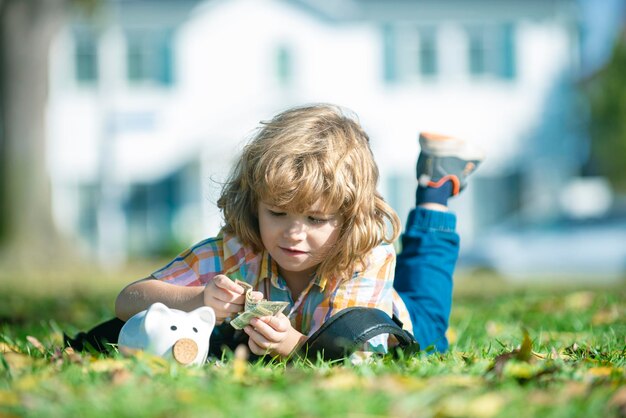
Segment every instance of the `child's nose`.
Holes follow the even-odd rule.
[[[285,231],[285,235],[290,238],[295,240],[296,239],[301,239],[305,236],[306,232],[305,226],[303,222],[298,221],[294,221],[289,224]]]

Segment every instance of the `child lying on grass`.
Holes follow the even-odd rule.
[[[410,213],[402,240],[403,250],[397,260],[392,243],[400,234],[400,222],[394,211],[377,192],[378,170],[370,149],[368,136],[356,120],[345,110],[333,105],[313,105],[290,109],[265,122],[244,149],[217,203],[224,216],[224,226],[215,237],[206,239],[186,250],[164,267],[123,289],[116,300],[116,315],[124,321],[158,301],[172,308],[189,311],[201,306],[210,306],[215,310],[219,333],[244,307],[245,289],[236,280],[252,285],[255,298],[287,302],[285,313],[252,319],[243,329],[247,335],[250,352],[288,357],[336,313],[353,306],[376,308],[400,319],[405,329],[413,333],[422,347],[432,346],[439,351],[447,350],[446,332],[451,305],[453,272],[458,254],[459,238],[455,231],[456,217],[446,209],[447,199],[459,193],[466,185],[466,179],[482,158],[461,140],[430,134],[420,135],[421,152],[417,165],[418,186],[415,209]],[[368,341],[369,350],[385,352],[388,347],[387,337],[382,335]]]

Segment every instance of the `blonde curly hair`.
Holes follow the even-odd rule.
[[[352,112],[338,106],[326,104],[316,104],[289,109],[275,116],[272,120],[263,122],[249,143],[245,146],[224,187],[217,203],[224,217],[223,231],[237,236],[241,242],[257,251],[263,250],[258,221],[258,204],[262,202],[297,213],[306,213],[316,202],[321,202],[324,210],[341,215],[343,220],[339,237],[326,258],[319,265],[316,272],[319,276],[350,278],[355,270],[363,266],[367,254],[383,242],[392,243],[400,234],[400,222],[396,213],[382,198],[376,189],[379,173],[369,145],[369,139]]]

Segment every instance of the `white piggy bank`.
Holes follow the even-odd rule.
[[[209,349],[209,340],[215,324],[215,313],[211,307],[202,307],[190,312],[186,312],[175,309],[171,309],[161,303],[154,303],[147,309],[133,316],[125,323],[120,332],[118,340],[119,349],[123,353],[141,350],[166,358],[175,360],[179,363],[185,365],[202,365],[206,360]]]

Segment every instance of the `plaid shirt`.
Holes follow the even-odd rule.
[[[268,252],[256,253],[241,244],[235,236],[221,234],[216,237],[204,240],[182,253],[166,266],[152,274],[156,279],[183,286],[204,286],[217,274],[224,274],[232,280],[239,279],[252,285],[255,290],[261,291],[266,299],[274,301],[287,301],[289,305],[285,312],[295,329],[309,336],[319,329],[323,323],[340,310],[354,306],[372,307],[383,310],[391,317],[394,313],[403,323],[405,329],[412,331],[411,321],[407,310],[402,300],[393,288],[393,280],[396,257],[393,245],[382,245],[374,249],[366,258],[365,268],[361,271],[355,271],[350,280],[340,280],[333,277],[315,277],[294,302],[284,280],[278,273],[278,265],[270,256]],[[370,348],[375,351],[385,351],[387,347],[386,338],[370,340]]]

